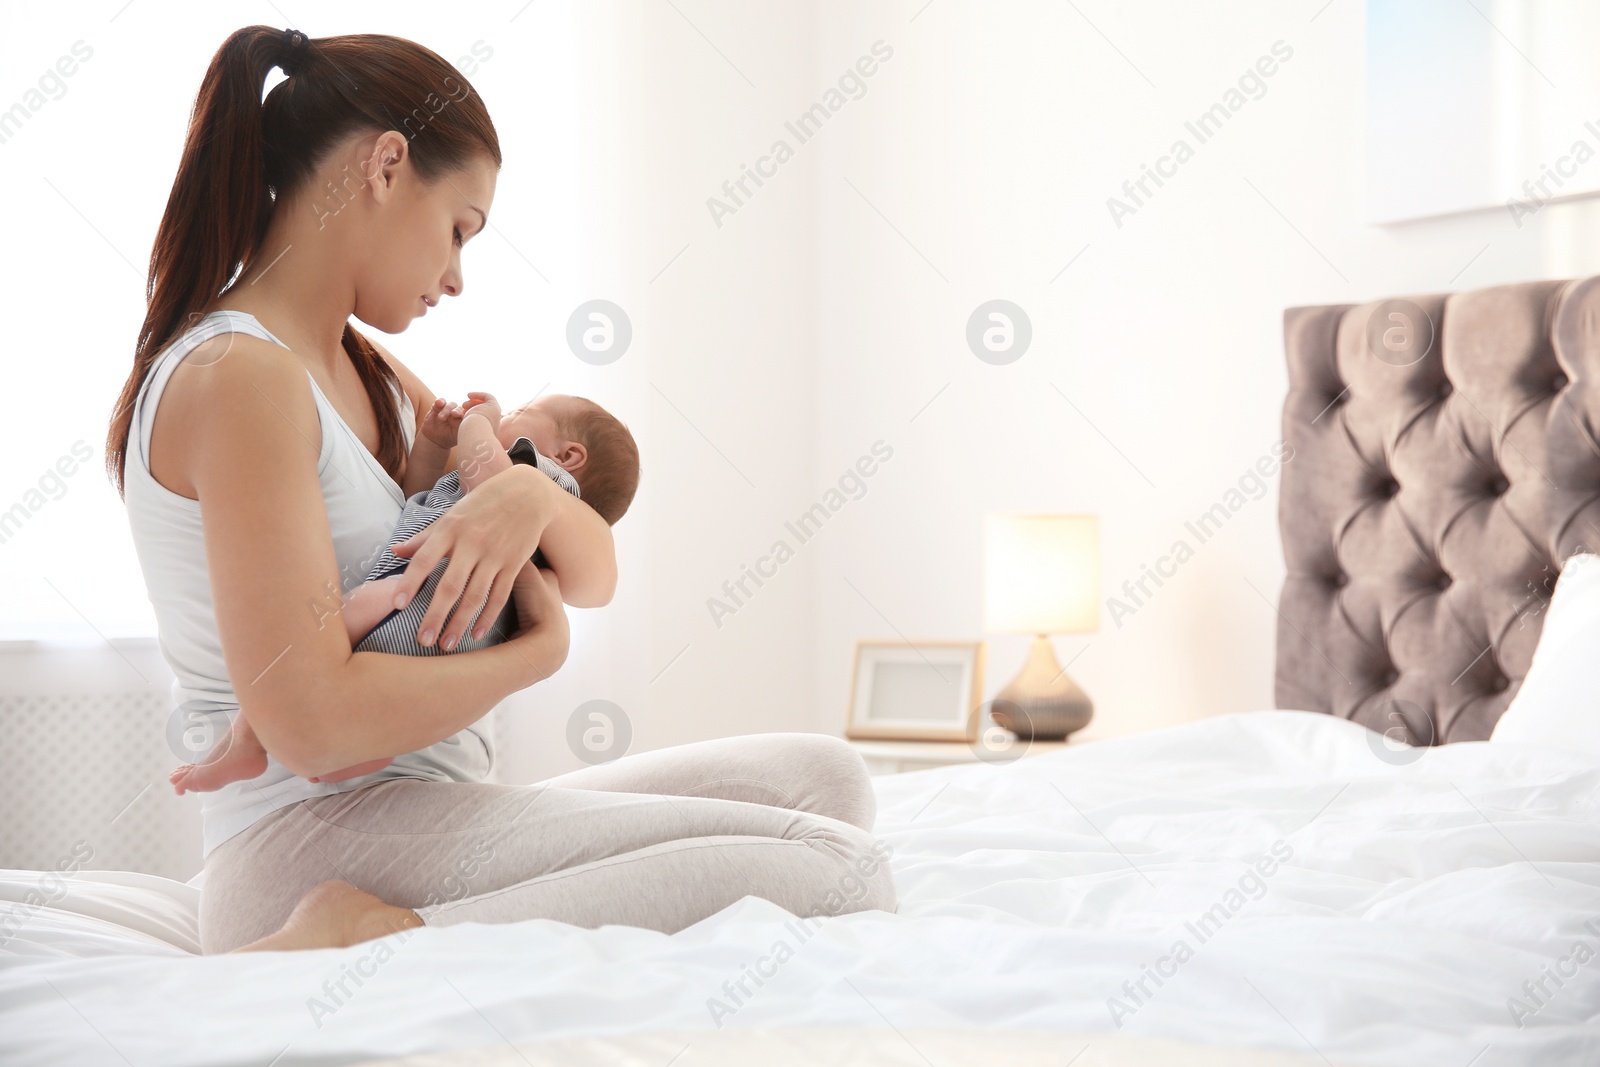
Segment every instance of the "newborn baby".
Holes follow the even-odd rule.
[[[425,417],[407,463],[407,483],[439,471],[450,448],[459,446],[460,468],[438,478],[432,489],[409,496],[386,547],[363,581],[343,598],[341,614],[354,650],[425,656],[467,651],[503,642],[517,628],[514,604],[508,600],[500,616],[481,638],[472,637],[482,606],[473,615],[457,646],[445,649],[418,643],[416,634],[449,561],[442,558],[405,609],[394,609],[394,586],[409,560],[393,555],[392,548],[419,533],[475,487],[516,462],[534,465],[614,525],[631,504],[639,478],[639,454],[631,434],[620,421],[586,398],[557,394],[534,399],[502,416],[498,402],[489,393],[471,392],[467,404],[458,406],[438,398]],[[201,764],[183,764],[168,776],[177,793],[215,790],[229,783],[255,777],[265,772],[268,756],[241,711],[234,718],[229,731]],[[384,757],[309,780],[333,782],[372,773],[393,761]],[[530,562],[543,566],[544,557],[537,548]]]

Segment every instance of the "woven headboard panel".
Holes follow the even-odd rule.
[[[1527,673],[1561,560],[1600,543],[1600,278],[1529,283],[1368,304],[1293,308],[1284,313],[1289,389],[1284,409],[1279,521],[1287,566],[1277,625],[1275,697],[1278,707],[1333,713],[1384,732],[1403,725],[1413,745],[1486,739]]]

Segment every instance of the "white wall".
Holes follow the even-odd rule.
[[[678,0],[673,4],[544,3],[501,11],[345,3],[292,12],[314,36],[359,30],[410,35],[453,59],[481,40],[495,51],[477,74],[507,152],[490,231],[467,252],[468,294],[390,344],[435,390],[580,391],[611,407],[636,430],[646,465],[639,500],[617,530],[623,582],[612,606],[574,614],[574,652],[561,676],[508,702],[506,780],[526,780],[578,765],[564,743],[567,715],[586,699],[611,699],[628,713],[636,749],[747,731],[842,728],[853,642],[863,637],[979,638],[981,526],[985,510],[1084,510],[1102,515],[1107,596],[1159,556],[1277,439],[1283,390],[1282,308],[1595,272],[1594,206],[1552,205],[1519,229],[1499,211],[1381,229],[1362,223],[1364,13],[1360,1],[1163,3],[827,3],[778,7]],[[13,206],[0,278],[13,300],[2,364],[13,403],[0,431],[0,505],[10,505],[79,437],[97,457],[0,552],[0,614],[9,633],[136,634],[151,627],[119,500],[97,473],[103,429],[142,311],[142,273],[201,71],[227,31],[267,16],[254,8],[208,5],[181,19],[155,4],[83,13],[39,2],[7,6],[0,46],[7,106],[80,37],[96,54],[0,153],[0,191]],[[1133,617],[1057,646],[1100,709],[1091,733],[1118,733],[1271,703],[1273,601],[1282,575],[1274,492],[1248,505]],[[895,451],[854,499],[719,628],[706,605],[880,438]],[[1294,53],[1230,122],[1119,228],[1105,206],[1279,39]],[[720,227],[705,206],[879,39],[894,50],[866,86]],[[634,320],[634,347],[611,367],[588,367],[562,346],[567,315],[593,296],[618,301]],[[995,296],[1017,301],[1033,319],[1033,348],[1009,367],[980,363],[963,340],[972,308]],[[1022,661],[1020,638],[992,642],[988,691],[998,689]]]
[[[803,7],[758,10],[732,6],[583,5],[576,8],[577,53],[585,73],[574,99],[583,136],[576,158],[548,161],[581,175],[581,203],[592,270],[542,324],[547,336],[558,337],[572,306],[593,296],[616,300],[631,314],[635,339],[623,359],[586,377],[615,383],[610,394],[641,444],[643,473],[634,507],[616,528],[620,574],[618,595],[604,610],[574,612],[573,652],[557,677],[506,702],[500,714],[507,745],[505,780],[534,780],[578,765],[567,745],[567,718],[584,702],[600,699],[616,703],[631,723],[634,751],[705,738],[753,732],[815,729],[814,561],[797,560],[734,617],[717,626],[705,602],[768,542],[780,517],[810,493],[815,408],[814,207],[810,175],[798,160],[718,228],[704,202],[769,140],[774,120],[808,90],[812,65],[810,15]],[[566,374],[584,366],[563,351],[542,357]],[[483,88],[496,118],[518,98]],[[520,196],[507,167],[496,203]]]
[[[896,56],[822,146],[820,175],[818,483],[875,436],[895,442],[895,458],[820,553],[816,717],[824,730],[841,725],[853,642],[863,636],[977,637],[981,623],[981,514],[986,510],[1094,511],[1102,515],[1105,595],[1152,563],[1278,439],[1285,380],[1280,317],[1285,306],[1371,299],[1600,271],[1592,206],[1553,205],[1518,229],[1504,210],[1383,229],[1363,224],[1364,14],[1360,0],[1297,3],[981,4],[937,1],[929,5],[827,5],[819,22],[818,86],[879,36],[893,43]],[[1127,732],[1229,711],[1272,706],[1274,606],[1283,572],[1274,491],[1246,506],[1135,614],[1093,636],[1057,639],[1058,652],[1099,708],[1090,735]],[[1118,228],[1105,202],[1186,134],[1184,128],[1281,39],[1294,53],[1229,122]],[[965,347],[962,328],[973,307],[996,296],[1018,302],[1033,319],[1033,349],[1009,367],[983,365]],[[1024,638],[991,642],[988,691],[997,690],[1022,663]],[[850,181],[905,235],[903,240],[845,182]],[[908,419],[947,382],[950,387],[912,424]]]

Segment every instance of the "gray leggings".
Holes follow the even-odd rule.
[[[707,741],[633,755],[527,786],[393,779],[297,803],[270,813],[210,852],[198,919],[203,953],[225,953],[279,928],[301,896],[319,881],[342,879],[394,905],[414,909],[427,925],[548,918],[588,928],[617,923],[674,933],[749,895],[765,898],[801,917],[897,907],[886,846],[870,834],[877,804],[861,757],[842,740],[819,734],[779,733]]]

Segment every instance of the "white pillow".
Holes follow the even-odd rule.
[[[1492,742],[1554,746],[1600,758],[1600,557],[1589,552],[1572,555],[1565,563],[1550,600],[1530,669],[1515,698],[1497,723],[1490,738]]]
[[[115,951],[114,944],[157,944],[199,955],[198,918],[200,890],[163,877],[129,871],[81,870],[55,878],[52,871],[0,870],[0,919],[0,938],[15,930],[15,937],[6,940],[6,954],[92,956]]]

